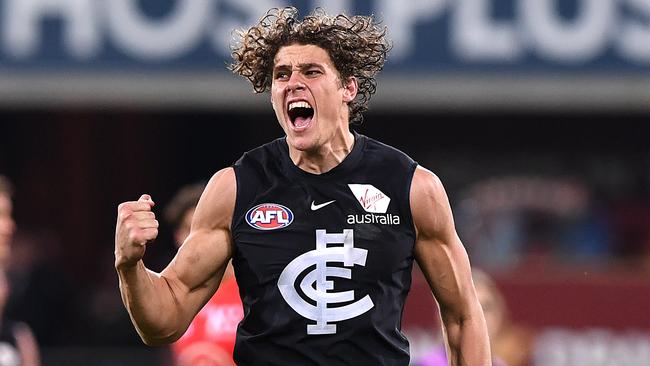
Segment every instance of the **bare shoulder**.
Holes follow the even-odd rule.
[[[415,170],[411,187],[411,198],[423,199],[427,197],[434,198],[437,196],[442,195],[446,196],[443,185],[439,177],[429,170],[419,165]]]
[[[205,191],[209,193],[216,193],[221,192],[225,190],[233,190],[233,194],[236,187],[236,179],[234,170],[231,166],[220,170],[215,173],[211,178],[206,187]]]
[[[418,234],[433,234],[453,228],[453,220],[451,216],[451,210],[448,198],[443,185],[439,177],[429,170],[420,166],[414,171],[410,194],[411,211]]]
[[[233,167],[229,167],[220,170],[213,175],[209,181],[200,199],[196,209],[193,221],[193,226],[210,228],[221,227],[229,227],[234,209],[236,197],[236,179]]]

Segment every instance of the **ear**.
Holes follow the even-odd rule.
[[[358,82],[356,78],[357,77],[352,76],[347,79],[347,80],[343,85],[343,101],[347,103],[348,103],[354,100],[357,94],[358,90]]]

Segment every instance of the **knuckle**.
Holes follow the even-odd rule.
[[[137,242],[139,240],[139,236],[135,231],[131,231],[128,235],[128,238],[131,243]]]

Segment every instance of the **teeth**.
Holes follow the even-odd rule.
[[[291,110],[295,108],[307,108],[311,109],[312,108],[307,102],[303,101],[296,101],[298,102],[294,102],[290,103],[288,109]]]

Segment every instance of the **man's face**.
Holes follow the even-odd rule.
[[[288,143],[291,147],[301,151],[314,151],[331,141],[338,131],[347,131],[349,118],[348,103],[352,101],[356,95],[357,89],[356,79],[351,78],[342,86],[339,74],[327,52],[318,46],[293,44],[280,48],[274,59],[273,78],[271,93],[272,104],[279,122],[286,134]]]
[[[16,227],[12,214],[12,203],[8,195],[0,193],[0,252],[7,248],[10,244],[14,232]]]

